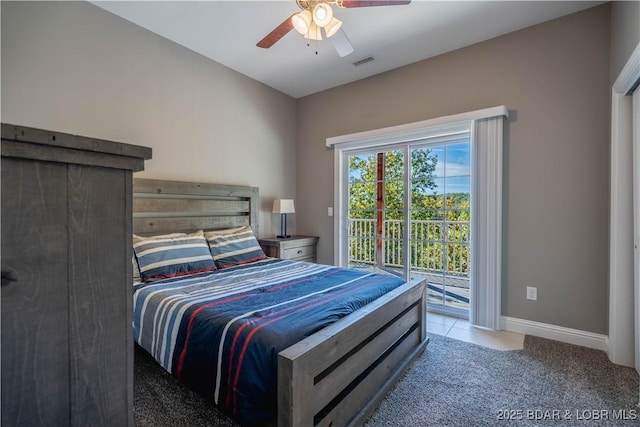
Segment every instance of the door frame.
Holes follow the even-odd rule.
[[[633,113],[631,93],[640,79],[640,42],[634,50],[612,87],[612,92],[610,210],[609,293],[609,326],[608,349],[609,358],[613,363],[636,368],[640,373],[640,340],[636,331],[640,332],[640,285],[637,278],[634,283],[634,251],[634,222],[640,221],[639,208],[634,214],[634,204],[633,200],[634,188],[640,188],[639,177],[634,184],[634,169],[640,168],[640,160],[634,158],[633,141]]]
[[[481,140],[487,145],[485,156],[480,160],[476,159],[472,168],[477,167],[477,172],[486,178],[472,184],[477,192],[484,194],[489,202],[482,205],[482,209],[472,210],[472,217],[481,222],[471,227],[477,230],[482,227],[491,231],[472,237],[472,258],[477,251],[473,249],[475,245],[480,246],[484,243],[486,250],[481,261],[472,260],[476,267],[472,276],[471,298],[474,303],[470,305],[470,323],[492,329],[500,329],[502,283],[501,279],[502,183],[502,129],[504,118],[508,118],[508,108],[503,105],[484,109],[374,130],[327,138],[325,146],[334,149],[334,264],[338,266],[346,266],[346,245],[342,244],[348,232],[348,223],[344,213],[348,200],[342,184],[345,178],[345,151],[366,147],[370,148],[420,139],[432,138],[440,133],[450,133],[464,124],[472,123],[472,146]]]

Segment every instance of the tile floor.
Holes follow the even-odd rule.
[[[427,332],[447,336],[447,337],[503,351],[514,350],[523,349],[524,335],[522,334],[506,331],[497,331],[471,326],[467,320],[429,312],[427,315]]]

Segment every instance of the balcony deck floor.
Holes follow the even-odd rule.
[[[443,307],[443,294],[444,296],[444,307],[467,311],[469,310],[470,287],[470,281],[468,277],[448,275],[426,272],[414,271],[410,272],[412,278],[424,277],[427,281],[428,289],[428,303]],[[400,268],[388,267],[377,267],[365,264],[351,264],[350,268],[367,271],[373,271],[379,273],[402,277],[403,272]]]

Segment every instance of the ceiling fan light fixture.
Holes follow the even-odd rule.
[[[312,18],[310,10],[305,10],[293,15],[291,20],[296,31],[305,36],[309,33],[312,22]]]
[[[313,21],[316,25],[320,27],[324,27],[331,22],[333,16],[333,12],[332,7],[328,4],[324,3],[320,3],[315,5],[313,9]]]
[[[375,6],[382,6],[405,5],[411,3],[412,0],[294,0],[301,11],[291,15],[256,44],[257,47],[266,49],[271,47],[293,29],[308,39],[322,40],[321,27],[325,29],[325,37],[330,38],[341,57],[345,56],[353,52],[353,47],[342,29],[342,22],[334,17],[333,5],[340,8],[363,8]]]
[[[309,31],[303,36],[306,38],[310,40],[322,40],[321,31],[320,27],[318,26],[313,22],[312,22],[309,28]]]
[[[333,17],[331,21],[324,27],[326,36],[328,38],[335,34],[341,27],[342,25],[342,21],[338,20],[337,18]]]

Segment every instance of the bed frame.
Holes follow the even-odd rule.
[[[426,335],[426,294],[424,281],[416,279],[408,282],[357,311],[279,353],[278,358],[278,426],[286,427],[315,426],[341,426],[361,424],[410,365],[425,349],[429,341]],[[133,230],[135,234],[149,235],[167,232],[186,232],[199,229],[210,230],[250,225],[258,235],[258,189],[254,187],[140,179],[134,179],[133,218]]]

